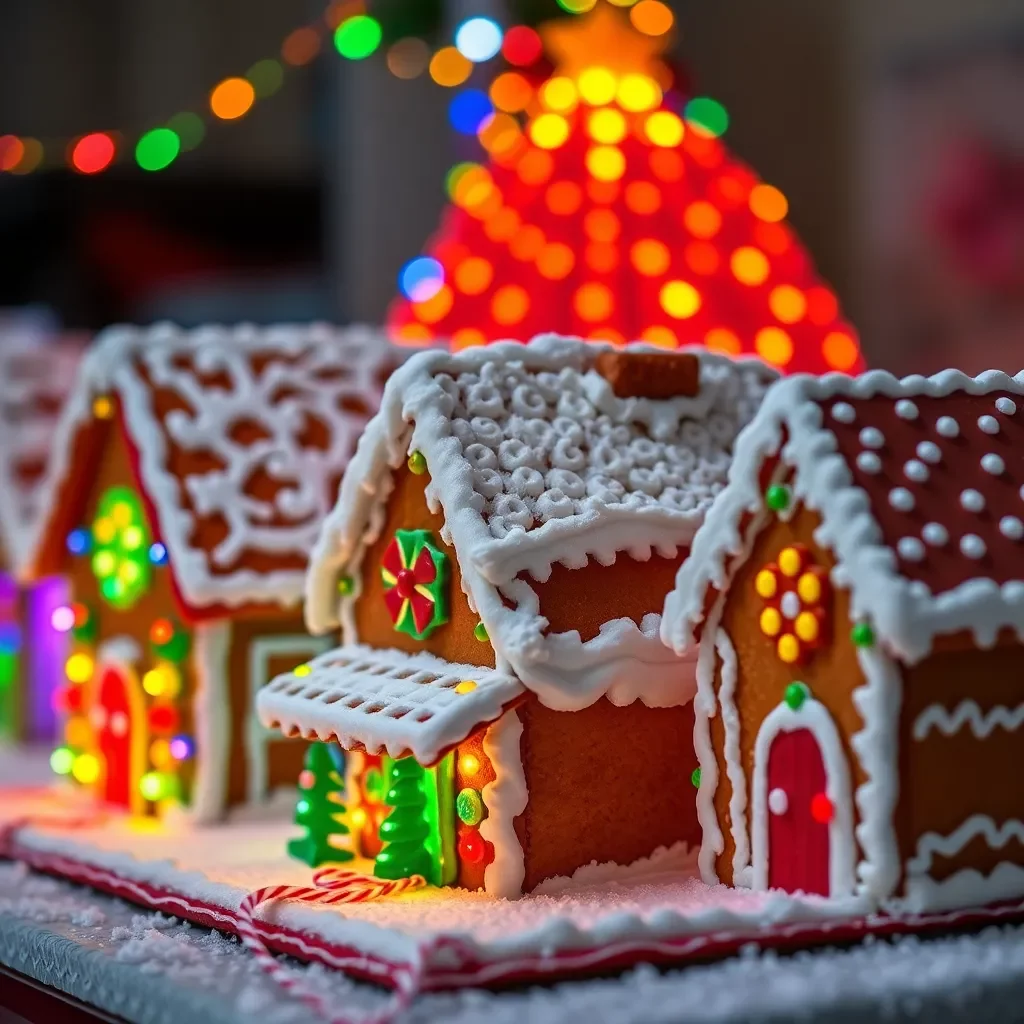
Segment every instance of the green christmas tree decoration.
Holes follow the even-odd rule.
[[[289,855],[315,868],[325,863],[348,861],[354,856],[350,850],[342,849],[332,843],[332,837],[348,835],[349,829],[341,819],[346,809],[343,802],[344,784],[336,769],[335,763],[327,744],[315,742],[307,750],[304,770],[300,776],[300,797],[296,806],[295,823],[305,828],[307,835],[289,841],[287,847]]]
[[[422,782],[425,771],[411,756],[394,761],[390,771],[389,788],[384,801],[393,809],[380,828],[379,836],[384,846],[376,858],[374,872],[377,877],[395,879],[418,875],[429,876],[432,872],[432,859],[426,844],[430,831],[427,816],[427,796]]]
[[[784,701],[790,709],[795,711],[799,709],[810,695],[810,691],[806,684],[799,682],[793,682],[788,685],[784,692]]]

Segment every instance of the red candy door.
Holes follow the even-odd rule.
[[[102,796],[106,802],[127,808],[131,806],[132,769],[131,758],[131,712],[128,691],[130,682],[122,671],[110,666],[103,668],[96,700],[102,711],[96,716],[98,748],[105,766]]]
[[[826,793],[826,776],[824,763],[816,737],[808,728],[777,733],[771,744],[767,773],[768,855],[768,886],[791,892],[802,891],[809,894],[830,895],[829,830],[833,809]]]

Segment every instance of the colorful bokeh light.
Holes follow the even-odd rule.
[[[76,171],[83,174],[94,174],[102,172],[112,163],[116,154],[116,147],[113,139],[109,134],[102,132],[95,132],[82,137],[75,142],[71,150],[70,159],[71,164]]]
[[[235,120],[245,115],[251,108],[255,100],[255,91],[251,83],[243,78],[233,77],[224,80],[213,89],[210,96],[210,108],[214,116],[223,120]]]
[[[472,17],[463,22],[457,29],[455,35],[455,46],[464,57],[475,63],[488,61],[499,53],[502,47],[503,37],[502,30],[499,24],[491,18],[483,17]]]
[[[156,128],[144,134],[136,145],[135,158],[140,168],[149,171],[158,171],[167,167],[180,155],[181,143],[179,136],[169,128]]]
[[[474,88],[458,92],[452,99],[449,105],[448,117],[453,128],[461,134],[476,135],[494,115],[494,108],[487,94]]]
[[[334,34],[334,45],[340,55],[346,59],[359,60],[369,57],[380,45],[382,38],[382,29],[380,23],[374,18],[367,15],[355,15],[341,22]]]
[[[424,302],[435,296],[443,287],[445,279],[443,266],[439,261],[430,257],[418,257],[406,262],[399,274],[399,286],[402,294],[414,302]]]

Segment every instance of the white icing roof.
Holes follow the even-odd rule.
[[[188,607],[239,606],[252,603],[299,604],[303,595],[304,565],[341,476],[369,416],[377,407],[386,373],[401,357],[378,334],[365,327],[341,329],[326,325],[205,327],[187,331],[163,323],[147,329],[115,328],[104,333],[86,359],[59,431],[55,488],[74,470],[68,463],[77,431],[90,422],[94,398],[108,393],[119,400],[126,435],[134,452],[139,484],[155,514],[154,532],[168,549],[169,563],[181,598]]]
[[[72,388],[84,346],[72,340],[45,343],[38,340],[5,339],[0,346],[0,545],[14,572],[20,574],[24,569],[44,510],[51,451],[61,410]]]
[[[910,663],[928,654],[935,636],[970,629],[979,645],[991,646],[1001,628],[1011,628],[1024,638],[1024,457],[1024,388],[1024,378],[990,370],[974,378],[950,369],[931,377],[913,376],[901,379],[877,370],[854,378],[833,374],[817,378],[799,374],[774,385],[754,420],[739,438],[728,484],[712,508],[666,602],[662,628],[664,641],[679,652],[689,649],[710,605],[709,592],[724,590],[747,551],[741,529],[751,516],[765,517],[761,470],[775,456],[794,471],[794,498],[820,514],[822,522],[815,539],[836,555],[835,583],[851,591],[851,616],[869,622],[885,646]]]
[[[464,739],[478,726],[496,719],[525,692],[521,683],[511,676],[487,668],[454,664],[425,653],[413,655],[349,644],[321,654],[304,667],[305,674],[283,674],[258,692],[257,709],[263,726],[310,739],[337,740],[346,750],[361,744],[370,754],[385,751],[394,758],[411,754],[422,764],[430,764]]]
[[[362,553],[380,529],[393,471],[415,450],[425,456],[429,477],[427,502],[444,516],[443,540],[455,547],[468,599],[487,628],[501,671],[513,673],[553,708],[582,708],[606,692],[614,702],[680,703],[692,696],[691,681],[658,639],[659,616],[649,614],[640,627],[625,617],[605,624],[599,635],[583,644],[577,632],[546,636],[536,594],[523,576],[546,581],[555,562],[580,568],[591,556],[608,565],[620,551],[645,560],[654,552],[670,557],[689,544],[709,505],[724,485],[734,437],[753,414],[776,373],[757,360],[734,361],[700,350],[700,395],[661,401],[615,397],[610,384],[592,368],[597,356],[611,346],[546,335],[526,345],[510,342],[454,353],[431,351],[413,357],[388,382],[380,412],[369,424],[343,482],[337,506],[325,522],[313,555],[307,586],[307,622],[314,633],[336,628],[344,615],[336,584],[341,575],[357,576]]]

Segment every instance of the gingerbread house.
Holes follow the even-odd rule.
[[[951,369],[929,378],[870,372],[858,377],[792,378],[776,384],[738,443],[728,484],[703,524],[664,611],[663,638],[680,655],[700,647],[695,739],[701,768],[697,807],[704,832],[699,865],[706,881],[899,903],[915,911],[983,904],[1024,893],[1024,782],[1018,769],[1024,698],[1024,378],[991,371],[973,379]]]
[[[61,681],[66,646],[59,609],[66,604],[66,582],[59,576],[41,578],[29,583],[23,578],[32,541],[40,521],[50,452],[59,414],[72,387],[85,340],[66,335],[46,342],[35,337],[26,340],[16,336],[0,341],[0,740],[51,739],[55,725],[52,698]]]
[[[753,414],[776,373],[756,360],[738,362],[710,353],[668,354],[546,336],[527,345],[506,342],[453,354],[432,352],[415,356],[389,380],[380,412],[367,428],[315,550],[308,578],[306,620],[315,634],[341,627],[343,644],[272,682],[257,695],[261,722],[291,735],[335,741],[352,753],[348,759],[348,822],[357,849],[385,878],[420,873],[432,881],[513,897],[592,862],[628,866],[657,850],[700,840],[692,790],[694,661],[667,651],[658,638],[662,603],[706,510],[724,485],[736,434]]]
[[[148,330],[111,329],[88,355],[60,425],[43,528],[32,555],[33,574],[63,573],[71,580],[72,602],[67,611],[73,642],[58,703],[63,717],[63,743],[53,754],[54,771],[71,776],[106,802],[142,815],[184,802],[199,821],[216,818],[230,805],[259,800],[280,784],[294,784],[304,747],[261,729],[252,710],[255,693],[268,679],[324,648],[302,626],[303,579],[308,555],[363,427],[376,407],[394,357],[384,342],[364,329],[339,330],[325,326],[180,330],[161,324]]]

